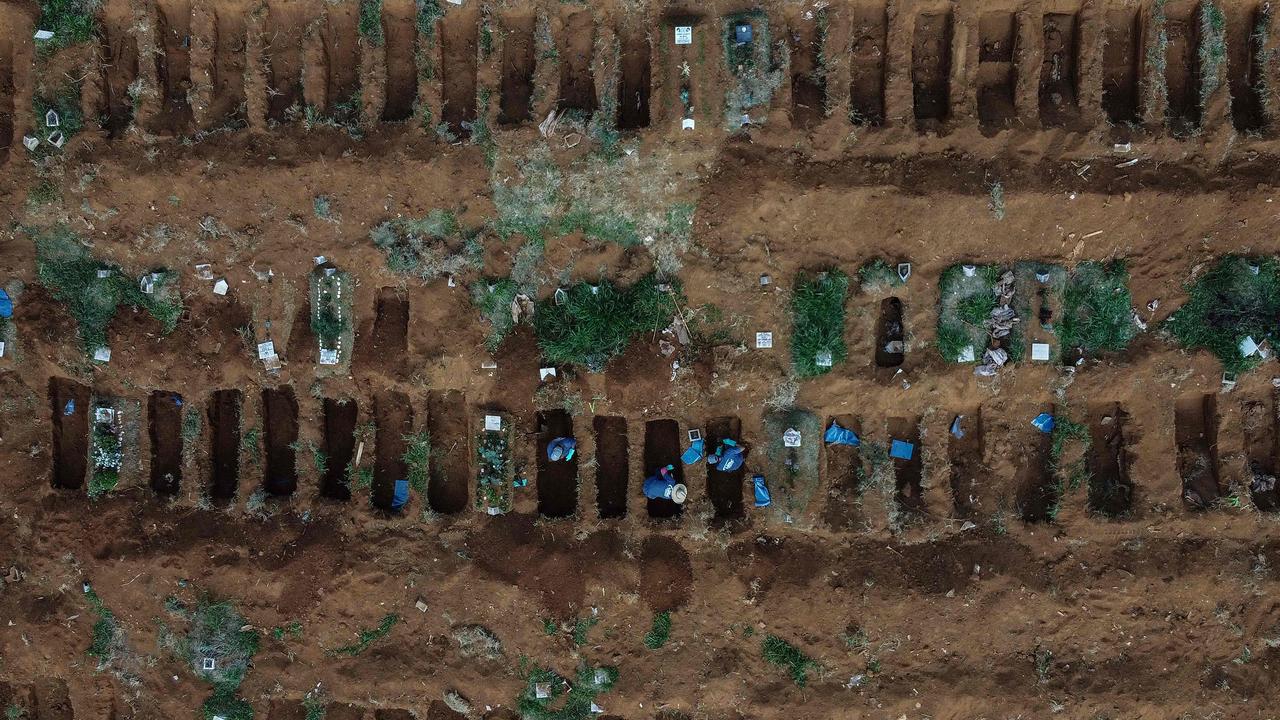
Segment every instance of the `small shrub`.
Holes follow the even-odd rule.
[[[333,219],[331,199],[326,195],[318,195],[313,200],[313,210],[314,214],[318,219],[329,220]]]
[[[383,638],[389,634],[391,630],[400,620],[399,616],[394,614],[387,614],[376,628],[362,630],[359,634],[358,639],[355,643],[340,647],[332,651],[335,655],[344,655],[353,657],[363,652],[374,642]]]
[[[861,291],[865,293],[877,293],[893,287],[897,287],[904,284],[896,268],[881,258],[876,258],[864,264],[858,271]]]
[[[581,364],[594,371],[600,371],[609,359],[622,353],[636,334],[660,331],[670,323],[675,312],[679,290],[673,287],[671,292],[660,290],[656,278],[650,274],[628,288],[620,289],[607,280],[601,280],[595,286],[583,282],[568,288],[566,301],[560,306],[551,299],[540,302],[534,317],[534,326],[540,347],[549,362],[557,364]]]
[[[669,640],[672,625],[670,612],[664,611],[655,614],[652,621],[651,629],[644,637],[644,644],[648,649],[655,650],[664,646]]]
[[[793,331],[791,340],[793,364],[798,377],[813,377],[830,371],[831,367],[844,361],[847,355],[847,347],[844,339],[845,301],[848,285],[848,277],[840,271],[832,271],[812,278],[801,276],[798,280],[792,297]],[[830,364],[818,364],[819,355],[829,356]]]
[[[419,219],[399,218],[384,222],[370,232],[372,243],[386,255],[388,269],[397,273],[417,276],[425,281],[458,274],[481,265],[483,250],[475,231],[462,231],[455,216],[451,211],[436,209]]]
[[[1085,354],[1101,352],[1117,352],[1125,349],[1136,334],[1132,313],[1132,300],[1128,285],[1128,274],[1123,262],[1114,261],[1109,263],[1085,262],[1073,270],[1068,277],[1063,299],[1063,315],[1059,337],[1064,349],[1074,348]]]
[[[780,637],[769,634],[762,640],[762,651],[766,661],[786,669],[797,686],[802,687],[806,685],[808,671],[820,668],[819,664],[790,643]]]

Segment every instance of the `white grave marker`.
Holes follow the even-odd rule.
[[[675,41],[676,45],[692,45],[692,26],[676,26],[674,31]]]
[[[486,415],[485,417],[484,426],[486,431],[492,431],[496,432],[502,430],[502,420],[501,416],[493,415]]]
[[[772,332],[756,332],[756,349],[768,349],[773,347],[773,339]]]

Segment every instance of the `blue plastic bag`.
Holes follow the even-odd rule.
[[[1054,416],[1048,413],[1041,413],[1032,420],[1031,424],[1043,433],[1051,433],[1056,425]]]
[[[856,447],[860,445],[860,438],[851,429],[847,429],[839,425],[833,421],[827,430],[824,435],[824,440],[827,444],[842,445],[846,445]]]
[[[950,426],[950,431],[951,435],[958,439],[961,439],[966,435],[961,425],[961,422],[964,416],[962,415],[957,415]]]
[[[75,410],[75,402],[73,398],[67,401],[64,407],[64,416],[70,416],[74,414]]]
[[[11,318],[13,313],[13,304],[11,298],[4,289],[0,288],[0,318]]]
[[[690,447],[682,454],[681,459],[684,465],[691,465],[696,463],[701,460],[704,454],[705,446],[705,441],[701,439],[692,442]]]
[[[408,503],[409,495],[409,483],[407,479],[395,480],[393,499],[391,505],[391,510],[398,510]]]
[[[892,439],[889,453],[890,457],[907,461],[912,459],[914,452],[914,444],[903,441]]]
[[[752,479],[754,489],[755,507],[766,507],[771,505],[771,495],[765,483],[765,477],[760,474],[755,474]]]

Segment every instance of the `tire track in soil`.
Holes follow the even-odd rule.
[[[321,489],[321,496],[340,501],[350,500],[352,494],[348,484],[347,468],[353,460],[356,450],[355,431],[358,418],[358,403],[355,399],[343,400],[325,398],[323,403],[324,423],[324,444],[327,462]]]
[[[211,429],[211,476],[210,497],[216,501],[227,501],[235,499],[239,478],[239,456],[241,423],[242,391],[235,389],[215,391],[209,403],[208,418]]]
[[[176,495],[180,487],[182,475],[182,439],[181,435],[182,415],[181,397],[175,393],[164,391],[154,391],[149,395],[148,408],[151,468],[150,479],[152,490],[160,495]]]
[[[451,133],[461,138],[470,137],[469,125],[477,118],[476,99],[479,10],[472,6],[464,8],[451,8],[441,22],[440,42],[441,54],[443,109],[442,118]]]
[[[503,16],[501,22],[506,34],[503,39],[500,96],[499,124],[506,126],[520,125],[531,120],[532,98],[535,66],[535,38],[536,14],[532,12],[513,12]]]
[[[537,480],[538,514],[550,518],[565,518],[575,514],[577,506],[578,454],[568,461],[551,462],[547,456],[547,447],[552,440],[561,437],[573,437],[573,420],[564,410],[549,410],[536,413],[538,433],[536,449],[537,453]]]
[[[383,122],[403,122],[412,119],[417,99],[418,83],[416,59],[418,44],[416,17],[417,8],[414,0],[384,0],[382,20],[385,39],[386,75],[385,93],[386,97],[382,115]]]
[[[376,452],[372,492],[373,506],[390,512],[393,501],[396,481],[407,478],[407,469],[403,457],[407,447],[406,436],[413,432],[413,414],[409,399],[404,393],[393,391],[378,393],[374,399],[376,431]]]
[[[52,377],[49,381],[49,393],[52,418],[52,443],[53,447],[52,484],[55,489],[78,489],[83,486],[88,472],[90,391],[89,387],[67,378]],[[65,411],[68,402],[74,402],[73,412],[68,416]]]
[[[598,515],[602,519],[615,519],[625,517],[627,506],[627,488],[629,473],[629,450],[626,418],[617,416],[596,416],[593,421],[595,433],[597,467],[596,478]]]
[[[823,442],[825,463],[823,483],[827,488],[827,496],[823,511],[823,522],[834,531],[851,531],[862,527],[864,519],[861,509],[861,498],[865,473],[859,448],[855,446],[828,444]],[[861,421],[850,415],[840,415],[829,419],[824,427],[830,427],[832,421],[862,437]]]
[[[470,424],[465,393],[457,391],[432,391],[428,397],[428,430],[432,446],[428,492],[428,504],[434,512],[448,515],[461,512],[467,507],[472,473],[471,460],[472,456]]]
[[[262,407],[265,436],[266,463],[264,473],[264,488],[271,496],[282,497],[292,495],[297,487],[296,452],[294,446],[298,438],[298,404],[292,387],[286,385],[275,388],[267,388],[262,391]]]
[[[645,426],[644,457],[644,479],[654,475],[659,469],[668,465],[673,465],[672,473],[676,483],[684,484],[683,465],[680,459],[680,430],[678,421],[667,419],[648,421]],[[683,505],[664,499],[647,499],[647,515],[652,519],[678,518],[683,512]],[[643,494],[643,486],[639,489]]]
[[[733,471],[725,472],[716,469],[708,464],[707,469],[708,494],[715,510],[715,519],[722,521],[738,520],[744,517],[743,491],[743,480],[745,472],[745,464]],[[713,452],[723,440],[729,439],[739,443],[745,455],[750,449],[741,445],[741,420],[736,417],[721,417],[707,421],[707,453]]]
[[[190,52],[191,40],[191,0],[160,0],[156,6],[156,39],[159,52],[155,57],[157,79],[161,93],[160,111],[151,121],[152,129],[159,134],[179,135],[192,126],[193,116],[187,93],[192,88]]]

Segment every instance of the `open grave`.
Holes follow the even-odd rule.
[[[823,521],[831,530],[844,532],[860,530],[864,522],[861,498],[866,478],[860,447],[843,444],[824,444],[826,501],[823,511]],[[824,427],[829,427],[833,422],[861,437],[861,421],[850,415],[839,415],[830,419]]]
[[[148,406],[151,469],[150,480],[153,491],[162,495],[175,495],[179,490],[182,474],[182,398],[179,394],[163,391],[154,391],[149,395]]]
[[[156,41],[159,51],[155,56],[156,74],[161,93],[160,111],[151,121],[153,131],[162,134],[180,134],[192,125],[192,112],[187,95],[192,85],[191,76],[190,48],[192,40],[191,29],[191,0],[158,0],[156,8]]]
[[[1017,508],[1022,519],[1030,523],[1051,521],[1056,518],[1062,498],[1062,489],[1054,477],[1050,461],[1053,443],[1053,434],[1043,432],[1028,423],[1018,425],[1022,441],[1015,444],[1022,449],[1016,461]],[[1055,408],[1051,405],[1041,411],[1055,416]]]
[[[208,407],[208,419],[211,430],[210,436],[211,448],[211,476],[209,493],[212,500],[225,502],[234,499],[237,493],[239,476],[239,453],[241,442],[241,414],[243,395],[239,389],[226,389],[213,392]]]
[[[442,120],[449,134],[462,138],[470,137],[470,126],[477,117],[476,99],[479,7],[473,3],[461,8],[451,6],[440,23],[441,78],[443,103]]]
[[[209,128],[242,124],[248,120],[244,115],[244,106],[246,102],[245,78],[248,65],[247,44],[247,10],[242,4],[221,3],[211,6],[209,11],[215,14],[213,37],[209,40],[212,47],[212,62],[209,70],[212,87],[212,99],[207,114]]]
[[[500,103],[498,120],[501,125],[512,126],[523,124],[531,119],[534,74],[536,66],[535,39],[536,13],[523,11],[504,14],[501,18],[501,25],[504,32],[502,48],[502,69],[500,93]]]
[[[1218,478],[1217,457],[1217,432],[1218,420],[1216,398],[1212,393],[1177,399],[1175,406],[1175,440],[1177,448],[1177,465],[1182,484],[1184,501],[1191,507],[1201,509],[1212,506],[1223,494]]]
[[[1004,11],[983,12],[979,18],[979,46],[977,80],[977,97],[979,121],[985,130],[992,131],[1007,127],[1016,116],[1014,94],[1015,72],[1014,68],[1016,31],[1015,17],[1012,12]]]
[[[969,518],[974,516],[977,510],[978,488],[990,484],[990,474],[984,459],[983,413],[980,406],[957,414],[961,436],[948,428],[948,455],[950,462],[950,484],[953,503],[953,510],[958,518]]]
[[[121,136],[133,121],[135,102],[130,90],[139,77],[139,52],[136,38],[131,30],[134,23],[129,0],[108,0],[104,5],[101,15],[100,48],[103,77],[103,106],[100,113],[106,118],[105,129],[112,138]]]
[[[1247,476],[1254,505],[1260,510],[1271,511],[1280,509],[1280,490],[1276,484],[1278,443],[1276,401],[1275,392],[1267,396],[1251,398],[1242,402],[1242,424],[1248,472]]]
[[[53,449],[52,486],[59,489],[79,489],[84,483],[88,469],[89,441],[90,388],[67,378],[52,377],[49,382],[49,393],[52,422],[52,443]]]
[[[1117,125],[1137,123],[1139,119],[1139,79],[1141,75],[1141,47],[1143,34],[1140,14],[1137,8],[1123,7],[1113,7],[1106,9],[1103,54],[1103,77],[1102,106],[1108,122]]]
[[[358,417],[358,405],[356,400],[325,398],[323,402],[324,424],[324,449],[327,461],[320,491],[322,497],[343,501],[350,500],[352,493],[349,483],[349,471],[353,464],[357,450],[355,433]]]
[[[893,457],[895,484],[895,502],[900,510],[916,513],[922,513],[926,510],[923,487],[923,467],[920,442],[919,417],[908,418],[892,417],[888,419],[888,431],[891,439],[910,444],[910,458]]]
[[[1266,46],[1271,30],[1271,11],[1268,3],[1223,6],[1222,10],[1226,13],[1227,73],[1232,121],[1235,130],[1246,133],[1256,133],[1266,128],[1267,120],[1264,110],[1264,102],[1267,91],[1267,63],[1270,53]]]
[[[597,508],[600,519],[612,519],[625,517],[627,508],[627,489],[629,473],[629,450],[626,418],[613,416],[596,416],[593,421],[596,447],[596,470]]]
[[[376,429],[376,452],[371,491],[371,500],[374,507],[387,511],[393,510],[396,480],[407,480],[407,467],[404,458],[408,446],[406,438],[413,432],[413,413],[408,396],[397,391],[384,391],[374,396],[374,410]]]
[[[1179,136],[1189,135],[1199,127],[1201,117],[1199,55],[1200,41],[1200,3],[1193,0],[1183,0],[1164,5],[1165,22],[1164,29],[1167,40],[1164,78],[1168,103],[1166,119],[1170,131]]]
[[[677,484],[684,484],[683,465],[680,459],[680,429],[677,420],[664,420],[646,421],[644,448],[644,477],[647,478],[657,473],[659,469],[668,465],[673,465],[672,474]],[[647,510],[649,518],[660,519],[679,517],[683,511],[683,505],[664,499],[647,499]]]
[[[13,141],[15,101],[16,92],[13,56],[13,43],[7,35],[0,34],[0,166],[8,160],[9,150]]]
[[[1117,403],[1105,403],[1092,406],[1089,413],[1090,454],[1088,464],[1090,475],[1088,494],[1090,511],[1113,517],[1124,515],[1131,510],[1133,502],[1133,483],[1129,474],[1128,440],[1125,435],[1128,415]]]
[[[382,22],[384,37],[386,71],[385,102],[381,118],[383,122],[402,122],[413,118],[418,90],[417,56],[418,48],[418,31],[416,22],[417,6],[414,0],[382,0]]]
[[[1080,77],[1078,71],[1078,64],[1080,55],[1078,14],[1072,13],[1045,13],[1042,17],[1043,52],[1038,94],[1040,119],[1043,126],[1075,126],[1079,120]]]
[[[885,115],[884,92],[888,52],[887,41],[888,24],[887,7],[886,3],[858,2],[852,8],[853,27],[852,50],[850,60],[850,119],[856,125],[880,126],[884,123]]]
[[[902,365],[905,357],[905,330],[903,320],[904,315],[902,302],[896,297],[889,297],[881,301],[877,327],[875,357],[876,366],[882,368],[895,368]]]
[[[561,11],[562,29],[558,44],[559,80],[559,96],[557,106],[560,111],[578,111],[584,120],[596,111],[597,99],[592,72],[592,66],[595,37],[595,22],[590,5],[583,6],[563,5]]]
[[[359,44],[358,19],[361,3],[353,2],[326,3],[323,21],[320,26],[320,36],[323,49],[325,79],[325,115],[343,124],[359,123],[358,110],[360,106],[360,68],[361,54]]]
[[[563,410],[539,411],[536,416],[537,428],[537,480],[538,512],[545,517],[554,518],[571,517],[577,510],[578,461],[577,453],[568,461],[550,461],[547,455],[547,447],[553,439],[574,437],[572,417]]]
[[[636,130],[647,128],[650,122],[650,107],[652,50],[647,30],[639,24],[633,24],[618,29],[620,40],[620,60],[621,64],[619,81],[617,126],[619,130]]]
[[[298,407],[292,386],[275,387],[262,390],[262,406],[265,442],[266,465],[264,472],[264,489],[270,496],[283,497],[291,495],[297,489],[296,446],[298,435]]]
[[[267,68],[268,120],[278,123],[292,121],[304,102],[302,86],[304,31],[311,18],[306,17],[306,9],[302,4],[279,0],[267,0],[268,13],[263,27],[263,45]]]
[[[389,367],[395,367],[402,363],[407,352],[407,340],[410,305],[408,299],[400,295],[396,288],[386,287],[379,290],[376,302],[373,330],[369,346],[368,355],[377,364]]]
[[[467,507],[471,469],[470,425],[465,394],[459,391],[432,391],[428,397],[428,432],[432,448],[429,466],[429,479],[427,497],[429,507],[437,513],[450,514],[461,512]]]
[[[911,78],[913,89],[913,106],[917,127],[922,130],[938,130],[949,116],[952,27],[952,14],[949,10],[916,15],[912,37],[912,53]]]
[[[716,520],[732,520],[744,517],[743,493],[744,476],[746,471],[745,464],[734,470],[726,472],[718,470],[708,464],[707,469],[708,493],[714,507]],[[708,421],[706,428],[706,446],[708,454],[713,453],[723,440],[731,440],[741,445],[741,420],[736,417],[720,417]],[[744,454],[748,452],[750,448],[743,447]]]
[[[798,11],[791,13],[788,20],[791,82],[791,119],[793,127],[809,129],[822,122],[825,117],[826,89],[826,71],[821,62],[824,38],[822,29],[827,26],[826,9],[807,11],[808,17]]]

